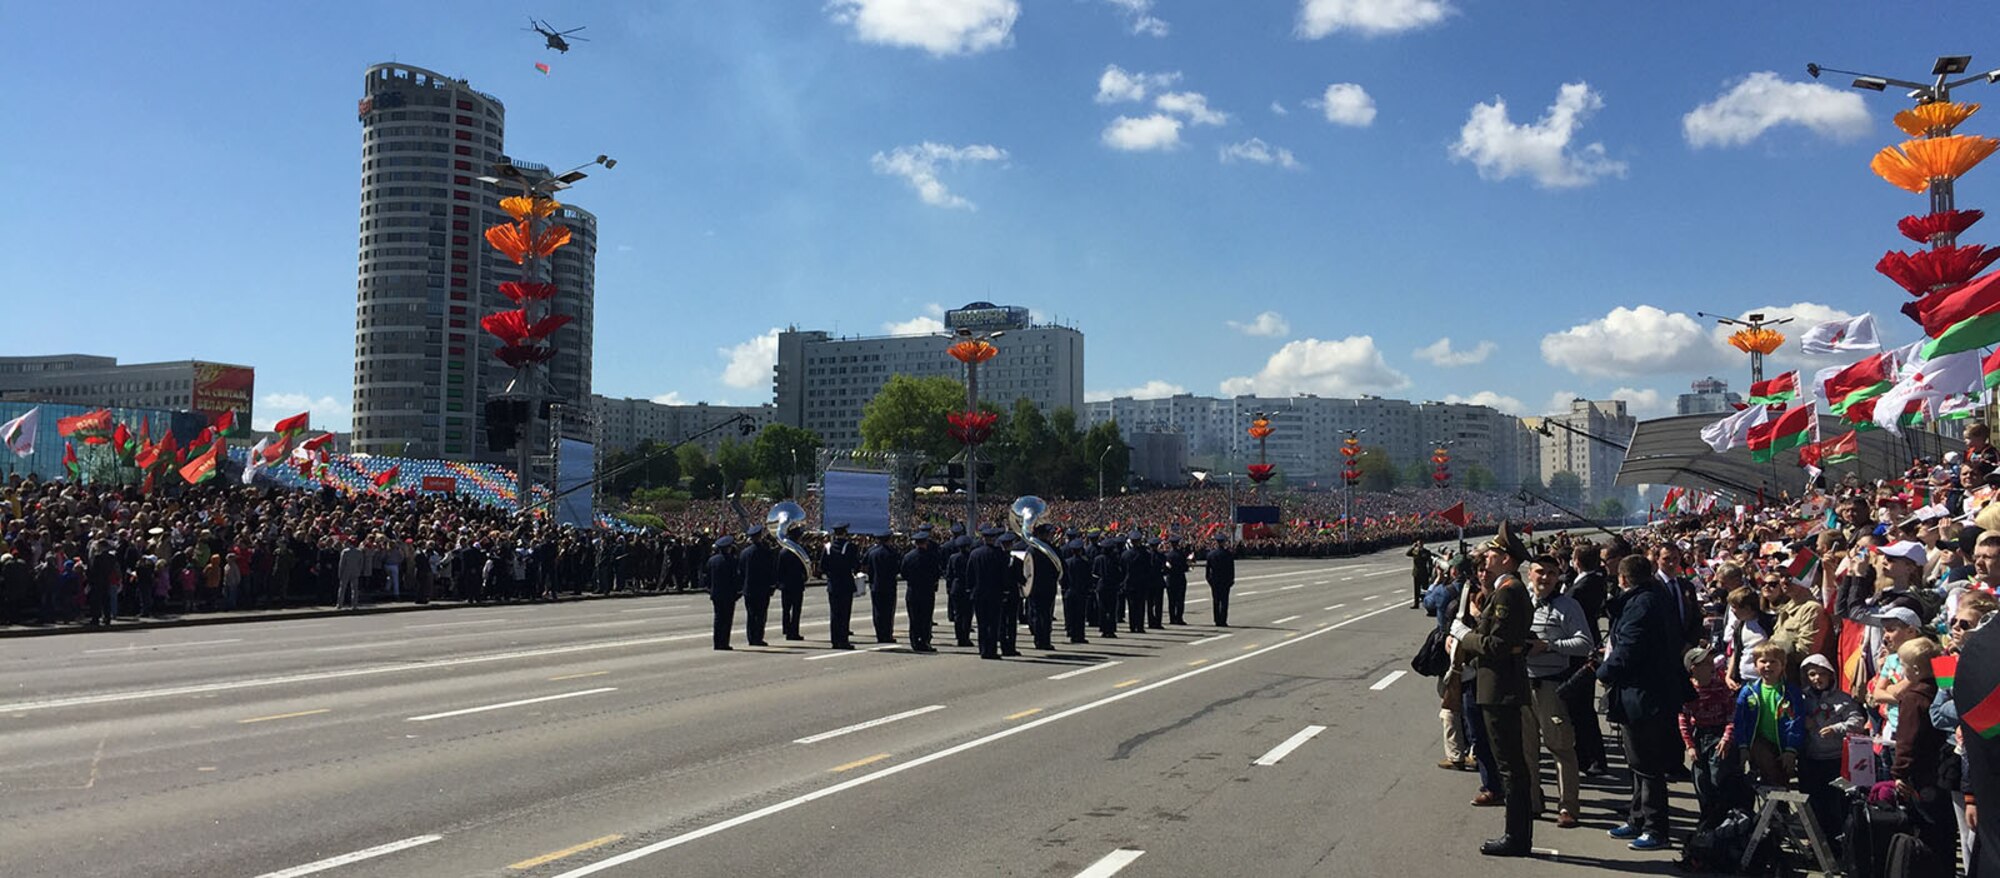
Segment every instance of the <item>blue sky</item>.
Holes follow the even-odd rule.
[[[445,2],[13,4],[8,175],[16,202],[0,221],[12,252],[11,353],[92,352],[138,361],[195,357],[255,365],[262,422],[312,406],[319,424],[344,428],[350,390],[360,133],[352,111],[365,66],[394,59],[462,77],[507,103],[507,151],[523,159],[574,165],[602,152],[620,160],[571,194],[600,218],[595,387],[602,394],[743,403],[769,400],[766,333],[783,324],[871,335],[978,298],[1028,306],[1087,333],[1089,391],[1304,392],[1492,400],[1516,414],[1541,414],[1556,395],[1621,396],[1657,415],[1692,378],[1713,372],[1743,390],[1748,368],[1692,314],[1793,306],[1811,320],[1874,310],[1889,342],[1914,338],[1899,289],[1871,269],[1884,250],[1906,247],[1892,223],[1925,204],[1867,172],[1872,152],[1903,138],[1889,122],[1900,96],[1806,85],[1805,62],[1918,78],[1937,54],[1980,51],[1942,34],[2000,34],[2000,7],[1992,4],[1648,4],[1463,0],[854,0],[788,2],[548,3]],[[520,28],[530,13],[593,39],[557,56]],[[1960,183],[1960,206],[1989,207],[1992,169]],[[2000,102],[2000,87],[1979,84],[1961,98]],[[1962,130],[1992,133],[2000,121],[1982,114]],[[2000,49],[1973,64],[2000,67]]]

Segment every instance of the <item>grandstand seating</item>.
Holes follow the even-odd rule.
[[[395,489],[435,493],[453,493],[471,498],[484,504],[510,510],[518,509],[515,472],[497,465],[471,462],[341,454],[334,454],[328,460],[324,481],[342,492],[365,492],[374,490],[374,478],[393,467],[400,467]],[[318,487],[322,480],[300,474],[296,466],[288,463],[261,468],[256,478],[259,483],[301,489]],[[451,480],[452,491],[426,490],[426,478]],[[248,449],[230,448],[230,458],[240,466],[247,461]],[[548,492],[545,486],[535,486],[536,499],[546,498]]]

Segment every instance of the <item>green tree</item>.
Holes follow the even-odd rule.
[[[1573,508],[1581,504],[1584,492],[1583,482],[1576,473],[1566,470],[1555,473],[1551,476],[1548,483],[1548,495],[1560,503]]]
[[[1380,492],[1393,490],[1397,486],[1400,474],[1397,467],[1385,452],[1377,448],[1365,448],[1356,458],[1356,465],[1361,474],[1361,479],[1358,487],[1363,491]]]
[[[1546,493],[1547,488],[1541,481],[1537,473],[1530,471],[1523,474],[1519,485],[1520,489],[1536,494]]]
[[[782,424],[772,424],[763,428],[752,445],[752,455],[755,461],[757,477],[790,495],[794,491],[802,491],[804,484],[814,470],[817,454],[824,443],[818,434],[809,430]]]
[[[690,444],[681,447],[677,452],[681,471],[687,483],[687,489],[691,497],[698,499],[718,499],[723,495],[724,475],[722,469],[710,461],[704,451],[698,446]]]
[[[647,438],[633,448],[607,455],[601,464],[603,473],[612,473],[604,482],[605,491],[612,496],[628,496],[641,489],[678,486],[681,474],[678,456],[672,453],[662,453],[662,446]]]
[[[1434,466],[1426,459],[1412,462],[1406,466],[1401,474],[1401,483],[1414,487],[1427,487],[1434,484]]]
[[[715,463],[721,472],[725,490],[732,490],[744,483],[755,474],[755,464],[751,446],[732,438],[725,440],[719,445]]]
[[[1607,497],[1595,506],[1594,513],[1599,520],[1610,522],[1621,522],[1628,513],[1625,505],[1618,497]]]
[[[1460,478],[1461,485],[1467,489],[1483,492],[1492,491],[1496,485],[1496,477],[1490,469],[1481,464],[1474,463],[1466,467]]]
[[[1116,421],[1106,421],[1090,428],[1080,442],[1084,465],[1090,467],[1090,472],[1101,479],[1101,489],[1107,496],[1117,494],[1120,488],[1126,484],[1130,469],[1130,448],[1125,443]]]
[[[865,406],[860,425],[863,450],[874,451],[920,452],[935,460],[944,460],[958,453],[959,445],[947,435],[946,414],[964,409],[966,388],[960,382],[945,376],[915,377],[901,374],[892,376]]]

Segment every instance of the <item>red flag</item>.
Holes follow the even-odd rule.
[[[57,423],[59,435],[66,437],[80,433],[87,434],[109,432],[112,424],[112,417],[109,409],[100,409],[85,414],[59,419]]]
[[[75,451],[73,443],[66,441],[64,457],[62,461],[71,479],[77,479],[80,474],[80,464]]]
[[[1437,512],[1436,516],[1444,519],[1460,529],[1469,526],[1470,521],[1463,500],[1450,508]]]
[[[197,484],[214,477],[218,464],[219,454],[226,443],[222,441],[218,441],[210,446],[208,450],[187,463],[180,471],[181,478],[189,484]]]
[[[372,482],[375,487],[385,489],[394,485],[399,477],[400,464],[393,466],[372,478]]]
[[[283,419],[274,424],[273,431],[281,435],[299,433],[309,428],[309,412],[303,412],[299,414]]]
[[[300,447],[310,452],[317,452],[335,437],[333,433],[326,433],[317,437],[300,442]]]

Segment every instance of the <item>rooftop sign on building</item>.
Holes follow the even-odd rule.
[[[972,302],[960,308],[947,311],[944,318],[946,329],[953,331],[966,330],[986,332],[1027,328],[1031,322],[1029,309],[1018,306],[1000,306],[987,302]]]

